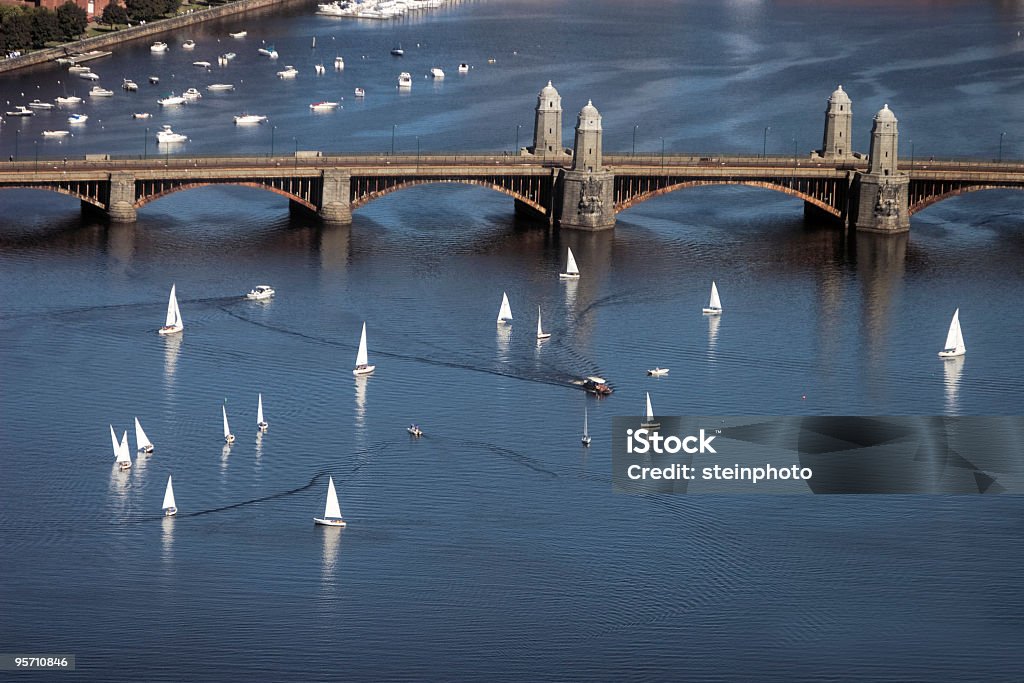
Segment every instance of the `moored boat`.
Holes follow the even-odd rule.
[[[83,101],[82,98],[75,96],[61,96],[63,97],[57,97],[54,101],[59,105],[72,105],[81,103]]]
[[[82,114],[73,114],[68,117],[68,122],[71,124],[83,124],[89,119],[88,115]]]
[[[151,52],[156,53],[162,53],[167,51],[168,47],[166,43],[158,41],[152,44],[150,48]]]
[[[261,115],[253,115],[244,113],[234,117],[234,122],[236,125],[257,124],[265,122],[268,117]]]
[[[123,81],[122,88],[127,91],[133,92],[138,90],[139,87],[137,83],[130,79],[124,79]]]
[[[156,136],[158,144],[177,143],[188,141],[188,137],[182,134],[176,133],[172,130],[170,124],[164,124],[162,129],[156,133]]]
[[[277,76],[282,79],[293,79],[298,75],[298,70],[291,65],[287,65],[284,70],[277,72]]]
[[[99,86],[95,86],[89,91],[89,95],[93,97],[112,97],[114,93],[111,90],[103,88]]]
[[[232,84],[218,83],[207,86],[207,90],[213,92],[220,92],[231,91],[236,87]]]
[[[275,294],[275,290],[268,285],[258,285],[252,289],[245,295],[247,299],[254,300],[263,300],[272,298]]]
[[[196,88],[190,87],[181,95],[187,100],[194,100],[199,99],[203,96]]]
[[[186,50],[191,50],[195,48],[196,44],[194,40],[188,39],[182,43],[181,47]]]
[[[401,72],[398,79],[398,87],[401,89],[411,89],[412,81],[410,72]]]
[[[185,104],[187,101],[185,97],[174,95],[173,93],[165,97],[157,100],[158,104],[165,106]]]
[[[147,112],[137,112],[132,114],[133,119],[147,119],[151,117],[151,114]]]
[[[437,80],[441,80],[445,78],[445,74],[443,70],[437,67],[432,67],[430,70],[430,74],[433,79]]]
[[[27,106],[32,109],[47,110],[53,109],[55,105],[53,103],[45,102],[37,99],[33,99]]]
[[[361,336],[357,353],[356,366],[353,370],[353,375],[367,375],[375,371],[375,365],[368,364],[367,340],[366,333],[366,323],[364,322],[362,328]]]
[[[318,111],[323,111],[336,109],[339,106],[339,102],[323,101],[321,102],[311,103],[309,106],[311,110]]]
[[[98,81],[100,79],[99,75],[91,71],[85,71],[78,74],[79,78],[86,80],[94,81]]]
[[[71,131],[63,130],[45,130],[41,132],[43,137],[56,138],[64,137],[69,135]]]
[[[354,89],[354,96],[358,98],[362,98],[365,97],[365,90],[362,88],[358,87]]]
[[[34,116],[34,111],[23,105],[19,105],[13,110],[5,112],[7,116],[18,116],[16,117]]]

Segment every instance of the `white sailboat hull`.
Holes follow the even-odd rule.
[[[955,349],[951,349],[947,350],[944,350],[938,353],[939,358],[953,358],[965,355],[966,351],[959,351]]]
[[[345,527],[347,523],[343,520],[335,519],[313,518],[316,525],[330,526],[337,527]]]
[[[375,369],[375,365],[368,365],[364,366],[358,367],[352,371],[355,376],[366,375],[373,373]]]
[[[659,377],[667,375],[669,372],[669,368],[655,368],[647,371],[648,376],[652,376]]]
[[[580,278],[580,273],[560,273],[558,278],[567,280],[570,279],[575,280]]]
[[[177,508],[168,508],[164,510],[164,516],[167,517],[175,516],[177,513]]]
[[[722,309],[718,308],[704,307],[702,310],[703,314],[708,315],[719,315],[722,313]]]
[[[591,443],[591,437],[587,436],[583,436],[581,439],[581,443],[585,446],[589,446]]]
[[[178,333],[183,331],[183,325],[174,325],[172,326],[167,326],[161,327],[157,332],[162,335],[166,335]]]

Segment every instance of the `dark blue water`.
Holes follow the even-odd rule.
[[[550,233],[514,220],[509,198],[477,187],[425,186],[390,195],[357,211],[350,229],[290,217],[281,197],[244,187],[182,191],[145,206],[134,225],[104,225],[80,216],[77,203],[51,194],[8,190],[0,195],[0,652],[77,654],[78,672],[66,677],[92,680],[1019,680],[1024,627],[1020,498],[954,496],[664,496],[613,495],[610,481],[610,417],[639,413],[648,390],[659,414],[1019,414],[1024,403],[1021,194],[986,191],[937,204],[915,216],[909,237],[848,239],[830,227],[804,223],[800,202],[752,188],[688,189],[629,209],[611,234]],[[1004,130],[1004,156],[1020,157],[1018,65],[1024,16],[1006,4],[466,3],[397,23],[355,23],[313,16],[308,8],[238,19],[168,39],[164,58],[149,54],[148,42],[94,63],[107,86],[154,73],[185,86],[237,82],[238,90],[158,114],[155,88],[87,103],[92,119],[63,146],[40,142],[40,155],[143,154],[144,127],[169,122],[193,139],[175,153],[267,153],[275,145],[378,152],[390,148],[507,150],[528,142],[536,93],[551,78],[563,96],[568,141],[575,112],[589,98],[602,110],[607,149],[760,151],[766,125],[768,153],[819,144],[825,98],[839,82],[852,96],[860,150],[867,147],[870,113],[889,102],[916,154],[992,157]],[[138,415],[157,450],[117,473],[109,445],[109,424],[121,433]],[[18,92],[60,94],[65,74],[45,68],[4,77],[0,97],[20,104]],[[22,157],[56,113],[0,126],[0,153]],[[937,359],[953,309],[960,307],[968,354],[961,362]],[[330,474],[349,525],[344,531],[314,527]],[[186,331],[175,339],[157,336],[171,282],[176,284]],[[376,373],[361,381],[350,374],[363,320]],[[583,375],[609,378],[617,392],[602,402],[571,385]],[[225,73],[192,71],[191,62],[233,49],[240,54]],[[716,279],[726,311],[719,321],[699,311]],[[271,124],[236,131],[230,117],[244,110],[271,116]],[[160,520],[166,476],[173,472],[179,515]],[[312,116],[307,103],[343,94],[345,108],[327,116]],[[557,280],[570,245],[584,274],[577,284]],[[318,58],[345,55],[344,74],[312,75]],[[493,325],[503,290],[516,317],[504,335]],[[278,290],[267,304],[241,299],[256,283]],[[255,435],[256,393],[262,392],[270,432]],[[224,401],[238,442],[226,450],[220,437]],[[542,306],[552,339],[538,347],[534,310]],[[401,97],[393,87],[399,70],[416,76],[412,93]],[[264,39],[283,53],[276,66],[254,53]],[[578,446],[585,405],[595,444]],[[421,78],[432,65],[449,74],[436,86]],[[285,84],[273,75],[295,63],[301,76]],[[143,107],[155,113],[148,124],[127,117]],[[176,48],[187,36],[200,43],[190,56]],[[426,435],[414,442],[404,430],[418,421]],[[668,377],[651,379],[647,367],[671,367]],[[248,28],[243,50],[226,37]],[[407,52],[402,61],[387,54],[399,40]],[[367,89],[365,103],[353,103],[352,87]]]

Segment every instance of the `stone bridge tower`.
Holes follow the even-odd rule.
[[[908,200],[909,176],[898,171],[898,120],[886,104],[874,117],[871,135],[869,165],[867,173],[856,173],[850,207],[850,224],[859,231],[890,233],[909,231],[909,204]]]
[[[562,141],[562,114],[561,97],[550,81],[538,94],[538,100],[535,112],[535,120],[533,146],[529,149],[530,153],[541,158],[550,159],[562,158],[565,154]],[[520,154],[518,149],[515,154]]]
[[[560,226],[564,228],[592,231],[610,229],[615,225],[614,194],[614,175],[604,170],[602,164],[602,132],[601,115],[589,100],[579,113],[575,133],[573,164],[571,170],[564,171],[561,179],[562,193]]]
[[[822,148],[818,154],[826,160],[844,159],[851,156],[852,104],[851,100],[840,84],[828,99]]]

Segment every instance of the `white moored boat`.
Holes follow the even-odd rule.
[[[173,93],[165,97],[157,100],[158,104],[162,106],[179,105],[184,104],[188,101],[184,97],[175,95]]]
[[[235,442],[235,436],[231,432],[229,426],[228,419],[226,413],[226,406],[222,404],[223,427],[223,431],[224,437],[225,442],[229,444]]]
[[[466,63],[460,63],[458,67],[458,73],[463,74],[468,72],[470,68],[468,64]]]
[[[234,117],[234,121],[236,125],[258,124],[266,121],[268,117],[260,115],[243,114]]]
[[[89,95],[93,97],[112,97],[114,93],[111,90],[103,88],[100,86],[95,86],[89,91]]]
[[[358,87],[354,89],[354,96],[358,98],[362,98],[365,97],[365,90],[362,88]]]
[[[538,306],[538,315],[537,332],[536,336],[538,340],[542,340],[550,338],[552,334],[544,332],[542,326],[541,312],[541,308],[542,307]]]
[[[63,130],[45,130],[41,132],[43,137],[56,138],[64,137],[69,135],[71,131]]]
[[[174,132],[169,124],[164,124],[163,128],[155,134],[156,136],[158,144],[162,144],[179,143],[187,141],[188,137],[185,135]]]
[[[89,119],[88,115],[82,114],[73,114],[67,118],[70,124],[83,124]]]
[[[366,323],[364,322],[362,328],[361,336],[357,353],[356,366],[353,370],[353,375],[364,375],[372,373],[375,369],[375,365],[368,364],[368,356],[366,332]]]
[[[322,63],[318,63],[314,65],[316,75],[322,75],[326,73],[326,67]]]
[[[318,518],[314,517],[314,524],[328,526],[345,527],[346,523],[342,517],[335,487],[333,481],[333,477],[329,477],[329,485],[326,500],[325,510],[323,518]]]
[[[264,300],[272,298],[275,294],[275,290],[268,285],[258,285],[249,291],[246,295],[246,299],[257,300]]]
[[[643,428],[647,428],[651,429],[660,427],[660,423],[655,420],[654,414],[650,397],[649,392],[646,392],[646,419],[639,425]]]
[[[202,95],[200,91],[193,87],[189,87],[182,95],[182,97],[189,101],[194,100],[201,99]]]
[[[956,309],[952,318],[943,350],[938,353],[938,356],[942,358],[953,358],[964,355],[966,350],[959,320],[959,309]]]
[[[398,87],[401,89],[411,89],[412,83],[411,74],[408,72],[401,72],[398,79]]]
[[[423,430],[415,423],[410,425],[407,430],[410,434],[415,437],[419,437],[423,435]]]
[[[268,429],[268,424],[264,418],[262,399],[262,395],[261,392],[258,396],[257,423],[258,432],[266,432]]]
[[[670,372],[668,368],[664,368],[656,367],[647,371],[647,375],[657,377],[661,377],[666,375]]]
[[[122,88],[127,91],[132,92],[136,91],[140,88],[137,83],[130,79],[123,79]]]
[[[343,70],[345,67],[345,63],[343,57],[337,55],[334,61],[334,68],[337,70]]]
[[[137,447],[137,451],[143,453],[150,454],[154,452],[154,446],[144,431],[138,418],[135,416],[135,432]]]
[[[162,53],[167,51],[168,47],[166,43],[158,41],[151,45],[150,50],[154,53]]]
[[[47,110],[53,109],[55,105],[53,103],[45,102],[41,101],[37,99],[33,99],[27,106],[32,109]]]
[[[236,87],[232,84],[217,83],[207,86],[207,90],[213,92],[232,91]]]
[[[559,276],[560,279],[580,279],[580,273],[576,261],[572,252],[571,248],[567,248],[567,263],[566,272],[560,273]]]
[[[588,432],[588,414],[585,406],[585,411],[583,431],[581,441],[584,446],[589,446],[591,442],[591,438]]]
[[[445,74],[443,70],[437,67],[430,68],[430,73],[431,77],[437,80],[441,80],[445,78]]]
[[[176,515],[177,509],[172,484],[172,476],[169,475],[162,506],[163,514],[168,517]]]
[[[716,284],[713,280],[711,288],[711,292],[708,306],[703,308],[702,311],[704,314],[717,315],[722,313],[722,306]]]
[[[262,55],[266,56],[272,59],[277,59],[279,55],[273,45],[267,45],[266,47],[262,47],[258,49],[258,53]]]
[[[201,68],[205,68],[209,69],[212,66],[210,61],[203,60],[195,61],[192,63],[192,65]]]
[[[194,40],[188,39],[182,43],[181,47],[186,50],[191,50],[195,48],[196,44]]]
[[[295,66],[286,65],[285,69],[277,72],[277,76],[282,79],[293,79],[298,75],[298,70],[293,67]]]
[[[34,116],[34,112],[30,109],[23,105],[19,105],[13,110],[5,112],[7,116],[25,117],[26,116]]]
[[[57,97],[55,101],[59,105],[71,105],[78,104],[82,102],[82,98],[75,96],[64,96],[62,97]]]
[[[147,119],[151,117],[151,114],[147,112],[137,112],[132,114],[133,119]]]
[[[497,323],[510,323],[513,319],[508,298],[507,293],[503,292],[503,296],[502,301],[497,319]]]
[[[242,30],[244,31],[240,31],[229,33],[229,34],[232,38],[239,39],[243,38],[247,36],[247,31]]]
[[[183,331],[183,324],[176,296],[176,285],[172,284],[168,304],[165,321],[165,325],[159,330],[159,334],[165,335],[176,333]]]
[[[335,109],[339,106],[339,102],[323,101],[321,102],[311,103],[309,106],[311,110],[318,111],[326,111]]]
[[[80,79],[81,78],[85,80],[96,81],[100,80],[100,76],[93,72],[87,70],[78,74]]]

